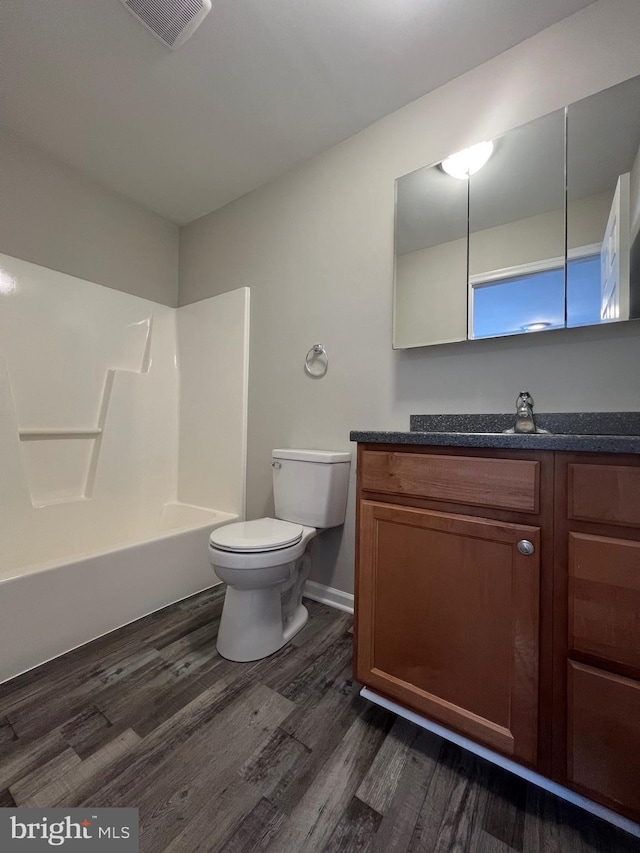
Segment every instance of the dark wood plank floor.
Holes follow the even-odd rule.
[[[219,588],[194,597],[134,623],[0,687],[0,806],[131,806],[140,808],[142,851],[188,853],[196,851],[310,853],[317,851],[446,851],[556,853],[640,850],[639,841],[361,699],[351,677],[351,617],[309,601],[310,621],[294,641],[276,655],[257,663],[239,664],[223,661],[215,651],[215,637],[225,590]]]

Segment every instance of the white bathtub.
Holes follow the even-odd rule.
[[[212,529],[238,519],[237,515],[179,503],[166,504],[156,530],[147,530],[138,538],[132,537],[109,548],[74,555],[64,559],[5,569],[0,574],[0,683],[156,610],[218,583],[208,561],[207,542]]]

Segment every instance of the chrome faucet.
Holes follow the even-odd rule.
[[[519,393],[516,403],[516,419],[513,432],[526,434],[535,433],[538,431],[535,424],[533,410],[534,401],[529,392],[525,391]]]

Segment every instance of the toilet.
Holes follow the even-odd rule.
[[[271,655],[286,644],[306,623],[309,613],[302,603],[302,595],[311,565],[310,549],[315,536],[324,529],[342,525],[345,519],[351,457],[349,452],[287,449],[279,449],[272,452],[273,487],[276,517],[234,523],[215,529],[209,538],[209,560],[216,574],[227,586],[217,641],[217,649],[221,656],[232,661],[253,661]]]

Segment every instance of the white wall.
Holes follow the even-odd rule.
[[[570,249],[592,244],[602,243],[614,195],[615,187],[611,191],[605,192],[569,203],[568,208],[567,237],[568,248]]]
[[[396,256],[394,304],[394,345],[399,348],[421,346],[427,343],[446,343],[467,339],[467,239],[463,238]]]
[[[247,405],[249,363],[249,287],[240,289],[179,308],[177,313],[178,329],[178,360],[180,372],[180,433],[178,474],[178,501],[206,507],[218,507],[244,518],[245,510],[246,475]]]
[[[83,177],[80,173],[53,159],[20,137],[0,127],[0,252],[87,280],[171,306],[176,306],[178,287],[178,228],[173,224]]]
[[[394,179],[474,142],[500,133],[640,73],[640,4],[635,0],[603,0],[384,119],[277,180],[183,229],[181,240],[181,303],[187,303],[250,284],[252,289],[251,359],[249,409],[248,518],[272,512],[270,450],[275,447],[349,448],[349,429],[407,429],[410,413],[511,411],[519,388],[529,387],[540,411],[639,409],[640,405],[640,331],[637,325],[560,331],[506,340],[490,340],[397,352],[391,349],[393,259]],[[348,521],[341,541],[339,533],[325,534],[313,578],[348,591],[353,583],[354,491],[352,487]],[[315,341],[325,343],[331,364],[324,380],[310,380],[303,372],[304,354]]]

